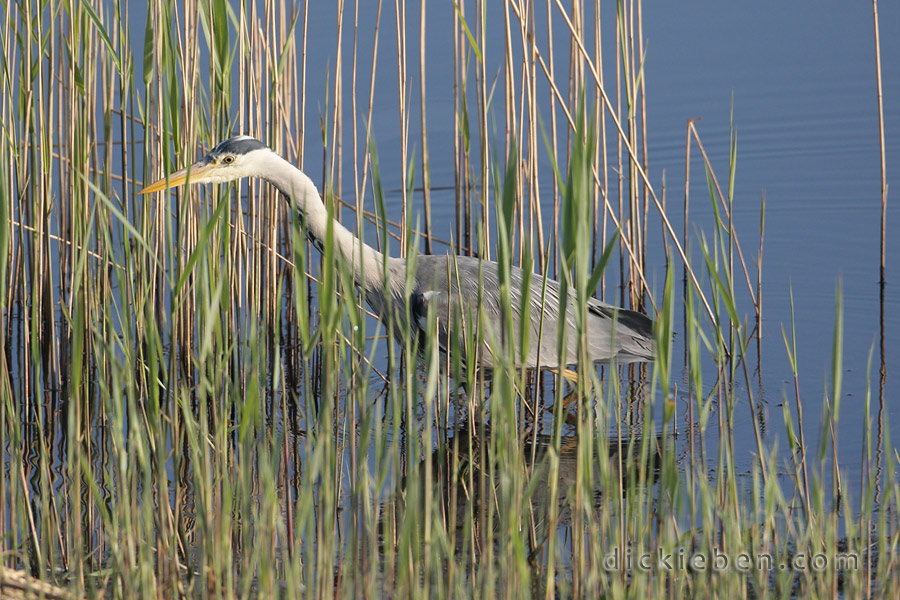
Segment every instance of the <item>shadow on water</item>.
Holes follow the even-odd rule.
[[[545,551],[548,537],[555,534],[562,539],[572,540],[573,514],[577,507],[578,486],[587,481],[590,506],[598,513],[619,502],[626,493],[647,493],[648,501],[659,474],[662,436],[592,439],[591,463],[596,470],[601,462],[611,469],[605,476],[587,476],[579,471],[579,459],[585,462],[578,435],[562,436],[556,444],[552,435],[530,433],[526,430],[522,435],[518,447],[525,493],[522,499],[529,518],[521,527],[529,528],[527,552],[529,563],[534,569],[539,555]],[[409,475],[401,478],[398,488],[380,508],[379,533],[382,552],[392,542],[388,532],[396,531],[408,511],[436,510],[426,504],[438,500],[436,512],[455,541],[454,552],[458,560],[478,562],[484,555],[502,557],[500,528],[504,521],[497,500],[499,488],[509,476],[493,454],[498,434],[488,425],[467,423],[448,433],[446,441],[433,450],[428,458],[419,462]],[[641,476],[636,486],[633,476],[640,470]],[[493,544],[493,552],[486,552],[485,544]],[[599,452],[601,448],[606,460],[600,460]],[[591,521],[580,520],[581,525],[588,526]]]

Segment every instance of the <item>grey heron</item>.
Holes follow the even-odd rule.
[[[331,219],[335,247],[352,272],[357,286],[365,291],[365,298],[375,313],[382,319],[393,312],[399,338],[405,329],[424,337],[430,311],[435,311],[440,349],[450,351],[452,338],[466,323],[466,317],[482,312],[487,329],[482,347],[478,349],[478,365],[490,368],[494,365],[493,355],[500,333],[489,330],[502,320],[498,263],[467,256],[435,255],[416,255],[411,289],[406,289],[406,259],[388,257],[363,242],[339,222],[330,218],[316,186],[308,176],[257,139],[240,135],[223,141],[198,162],[151,184],[138,193],[146,194],[186,184],[222,183],[249,177],[263,178],[280,190],[304,217],[308,234],[321,250]],[[513,266],[510,275],[510,293],[514,331],[519,332],[520,318],[528,319],[530,326],[529,348],[520,365],[530,368],[576,364],[578,360],[574,302],[569,298],[564,315],[560,314],[560,284],[548,278],[545,291],[542,277],[530,279],[529,305],[523,316],[521,308],[524,272]],[[641,313],[616,307],[590,297],[587,302],[587,351],[590,361],[619,364],[654,360],[654,343],[651,319]],[[557,340],[561,321],[568,325],[565,356],[560,357]]]

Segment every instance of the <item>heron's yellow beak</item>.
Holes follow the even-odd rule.
[[[206,175],[216,167],[216,163],[210,163],[203,160],[192,165],[188,168],[173,172],[169,175],[152,183],[138,192],[140,194],[145,194],[176,187],[183,185],[189,182],[196,182]]]

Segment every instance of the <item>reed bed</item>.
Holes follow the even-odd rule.
[[[684,203],[668,202],[648,156],[642,4],[627,0],[601,12],[599,3],[459,2],[445,23],[453,84],[430,77],[433,3],[377,2],[373,20],[362,3],[339,1],[326,23],[310,2],[151,1],[146,17],[122,1],[3,2],[0,170],[4,214],[0,216],[0,355],[0,447],[0,582],[33,597],[443,597],[897,596],[897,455],[883,417],[870,415],[871,389],[864,390],[866,423],[877,423],[877,437],[867,434],[859,473],[842,473],[836,463],[843,333],[840,288],[836,294],[832,379],[821,399],[785,397],[782,412],[791,447],[769,446],[752,417],[754,456],[750,461],[735,451],[737,412],[760,413],[751,371],[759,362],[764,202],[758,232],[738,232],[732,218],[738,139],[732,134],[726,177],[720,179],[693,123],[687,126]],[[418,251],[477,255],[562,280],[583,311],[590,294],[649,313],[657,322],[658,359],[651,365],[611,368],[582,363],[577,383],[519,370],[512,344],[490,377],[406,336],[393,343],[394,323],[373,320],[329,244],[321,256],[308,246],[302,223],[272,188],[257,182],[141,197],[135,191],[236,131],[257,136],[302,168],[310,164],[330,211],[382,249],[413,259]],[[433,144],[435,120],[427,99],[452,93],[452,144]],[[310,97],[310,47],[330,47],[325,97]],[[372,133],[382,97],[397,104],[396,137],[387,144]],[[689,199],[692,153],[700,153],[711,195]],[[440,199],[454,202],[456,223],[438,225],[433,212]],[[712,229],[688,234],[696,212],[714,215]],[[782,331],[795,379],[799,382],[792,327]],[[476,348],[484,315],[473,315],[465,342]],[[452,181],[436,181],[432,165],[453,163]]]

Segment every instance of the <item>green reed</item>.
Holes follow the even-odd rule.
[[[460,3],[454,13],[454,154],[429,144],[423,108],[416,132],[408,74],[400,78],[400,169],[382,171],[371,135],[375,86],[356,85],[381,67],[404,74],[412,41],[406,3],[374,24],[360,22],[346,2],[330,42],[339,54],[326,99],[306,97],[308,7],[275,1],[236,7],[224,2],[152,2],[140,48],[123,2],[3,3],[0,170],[0,297],[0,448],[0,565],[84,597],[566,597],[895,595],[898,485],[888,426],[872,417],[870,389],[862,410],[883,435],[866,434],[859,478],[837,469],[843,318],[838,289],[831,379],[822,401],[796,394],[782,408],[790,447],[772,447],[754,426],[755,456],[748,469],[735,451],[736,409],[759,410],[747,364],[754,331],[738,308],[748,302],[760,327],[761,301],[732,220],[738,141],[732,133],[724,193],[692,123],[687,141],[704,156],[714,228],[677,241],[648,171],[640,3],[625,2],[603,29],[584,3],[542,9],[510,1],[499,23],[481,2]],[[332,215],[351,205],[361,235],[371,217],[381,251],[414,260],[420,245],[442,251],[443,231],[430,220],[432,163],[453,160],[457,220],[449,243],[460,252],[498,257],[504,345],[492,377],[439,352],[431,336],[423,347],[394,321],[374,322],[328,238],[323,255],[309,251],[302,221],[271,188],[258,182],[137,197],[140,182],[165,175],[234,130],[256,135],[302,166],[306,149],[323,147],[322,195]],[[575,300],[577,333],[583,341],[587,297],[594,293],[647,310],[657,322],[658,359],[651,365],[596,369],[582,353],[578,381],[515,368],[529,341],[526,329],[513,330],[509,295],[511,266],[522,265],[535,282],[556,276]],[[625,555],[680,553],[769,554],[776,565],[806,555],[857,552],[862,567],[837,571],[666,569],[624,568]],[[661,220],[670,262],[657,282],[645,258],[650,219]],[[474,356],[493,316],[472,313],[454,344]],[[503,77],[499,80],[485,41],[504,31]],[[807,446],[808,417],[823,410],[818,448]],[[800,381],[792,323],[784,334],[795,381]],[[386,209],[386,188],[402,189],[399,220]],[[678,379],[673,332],[684,340],[683,381]],[[557,73],[550,57],[571,48],[569,71]],[[554,200],[552,224],[539,209],[549,182]],[[603,73],[601,51],[617,53],[617,73]],[[425,106],[425,47],[420,45],[420,106]],[[364,29],[374,34],[371,52],[354,41]],[[679,296],[674,278],[679,266],[687,283]],[[320,130],[304,130],[317,107]],[[342,122],[349,101],[354,121]],[[620,563],[607,569],[614,548]]]

